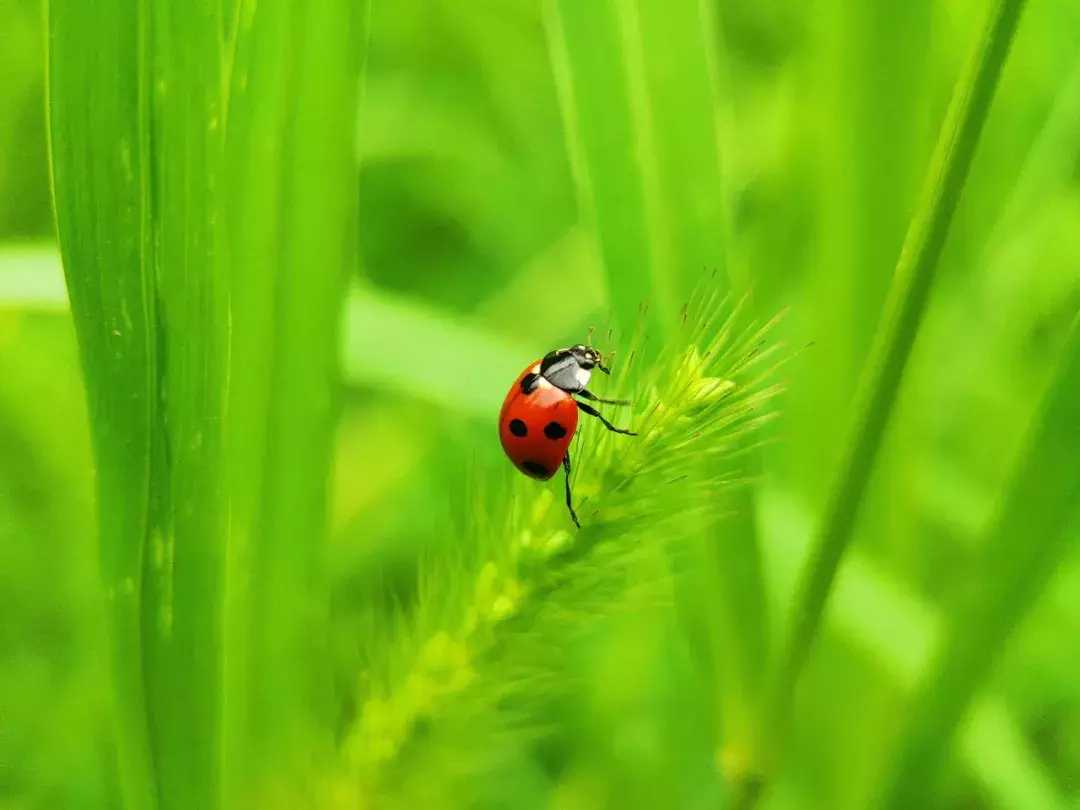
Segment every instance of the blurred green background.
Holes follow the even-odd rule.
[[[647,81],[671,81],[650,134],[663,153],[686,162],[667,174],[716,184],[705,190],[648,187],[643,209],[676,232],[687,222],[722,223],[718,232],[697,231],[676,262],[647,266],[626,197],[583,205],[574,175],[604,162],[567,134],[566,63],[602,74],[610,51],[588,31],[559,32],[548,5],[518,0],[384,4],[369,10],[358,126],[360,292],[351,299],[346,323],[327,554],[334,714],[344,728],[357,714],[355,691],[367,625],[409,610],[425,561],[455,553],[473,480],[505,473],[493,423],[511,370],[624,314],[641,288],[677,306],[717,267],[761,319],[787,309],[773,336],[791,355],[752,500],[765,573],[770,638],[780,635],[795,578],[839,455],[857,383],[948,99],[987,6],[979,0],[849,3],[722,0],[701,5],[715,96],[702,98],[660,57]],[[956,604],[982,585],[972,572],[988,522],[1080,302],[1080,7],[1066,0],[1032,0],[1018,33],[948,242],[939,279],[818,645],[798,689],[787,756],[763,807],[867,807],[884,773],[936,636]],[[44,13],[38,1],[0,0],[0,668],[0,808],[98,808],[120,803],[93,501],[93,475],[80,364],[55,243],[46,140]],[[579,686],[543,720],[559,728],[472,781],[468,807],[707,807],[719,801],[715,763],[739,769],[694,697],[709,690],[692,671],[693,645],[671,606],[628,600],[625,612],[594,622],[568,657]],[[961,728],[932,799],[941,807],[1080,807],[1080,556],[1070,551],[1009,641]],[[645,48],[680,50],[681,29],[644,15]],[[578,97],[582,127],[608,125],[618,100]],[[331,805],[381,806],[358,791],[331,790]],[[701,149],[694,127],[714,127],[720,159]],[[432,764],[405,778],[440,783]],[[470,377],[445,375],[468,356]],[[1066,539],[1080,540],[1080,509]],[[615,244],[593,239],[599,221]]]

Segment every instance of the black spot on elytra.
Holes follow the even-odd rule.
[[[567,432],[565,428],[559,423],[555,421],[551,421],[544,427],[544,433],[546,437],[552,440],[557,440],[563,438]]]
[[[524,394],[529,394],[533,392],[537,385],[540,375],[533,373],[529,373],[523,377],[520,385],[521,389]]]
[[[520,464],[523,471],[532,476],[542,478],[546,478],[550,477],[550,473],[544,465],[534,461],[525,461]]]
[[[515,436],[520,437],[524,437],[527,435],[528,431],[526,424],[520,419],[512,419],[509,424],[509,431]]]

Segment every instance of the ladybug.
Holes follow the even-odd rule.
[[[611,370],[603,365],[601,353],[589,346],[579,344],[563,349],[554,350],[526,368],[514,382],[503,403],[499,417],[499,431],[502,447],[515,466],[528,476],[540,480],[547,480],[554,476],[561,464],[565,473],[566,504],[574,524],[581,528],[573,506],[570,482],[571,465],[569,447],[577,427],[579,411],[596,418],[610,431],[631,436],[638,434],[614,426],[592,406],[576,397],[593,402],[614,405],[628,405],[629,401],[601,399],[586,389],[594,367],[609,375]]]

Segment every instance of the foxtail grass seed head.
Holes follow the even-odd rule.
[[[440,722],[451,727],[457,706],[469,706],[470,720],[518,734],[535,733],[526,721],[502,717],[498,699],[516,694],[521,705],[563,685],[550,652],[596,616],[618,611],[629,593],[649,589],[652,583],[627,580],[637,558],[676,546],[696,524],[695,519],[720,510],[717,498],[741,478],[736,454],[770,417],[768,404],[780,389],[772,382],[778,361],[769,337],[770,324],[749,323],[742,310],[706,288],[690,302],[675,343],[652,364],[640,363],[645,336],[639,331],[625,351],[626,360],[612,377],[616,395],[633,403],[618,413],[639,435],[622,437],[590,418],[574,436],[571,476],[583,529],[570,524],[554,489],[516,475],[506,479],[510,486],[502,497],[488,497],[462,538],[461,547],[478,550],[475,558],[445,562],[425,577],[419,604],[397,631],[380,636],[379,643],[392,647],[369,657],[375,670],[362,679],[359,715],[346,739],[349,768],[371,796],[392,789],[395,768],[425,766],[417,753],[437,744]],[[415,734],[421,723],[426,730],[421,739]]]

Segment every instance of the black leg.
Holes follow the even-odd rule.
[[[563,463],[565,474],[565,488],[566,504],[572,519],[575,525],[580,528],[580,523],[573,507],[570,481],[571,465],[569,453],[564,456]]]
[[[595,409],[585,403],[578,401],[577,404],[579,409],[585,413],[598,418],[604,425],[610,431],[626,435],[637,436],[637,433],[627,430],[618,428],[613,425]]]
[[[619,405],[630,405],[630,400],[611,400],[598,397],[586,389],[582,389],[574,393],[588,400],[604,404]]]

